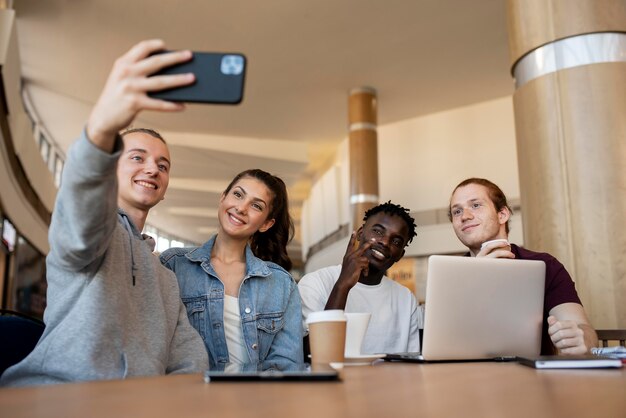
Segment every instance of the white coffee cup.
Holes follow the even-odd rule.
[[[357,357],[361,355],[361,349],[364,337],[371,317],[371,313],[345,313],[347,320],[346,334],[345,351],[345,357]]]
[[[507,239],[493,239],[495,240],[490,240],[482,243],[481,248],[481,250],[485,248],[487,245],[498,242],[499,243],[504,243],[509,246],[509,250],[510,249],[510,245]]]

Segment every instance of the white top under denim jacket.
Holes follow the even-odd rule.
[[[246,272],[239,291],[239,302],[242,332],[249,360],[242,367],[242,371],[272,370],[300,370],[304,369],[302,348],[301,301],[296,283],[286,270],[274,263],[264,261],[254,256],[249,245],[245,249],[246,263]],[[192,326],[200,333],[209,354],[210,370],[222,371],[229,360],[229,356],[224,329],[224,288],[210,262],[211,250],[217,236],[213,237],[201,247],[185,248],[173,248],[165,251],[160,257],[162,263],[176,274],[180,288],[180,293]]]
[[[236,372],[240,371],[242,366],[249,362],[249,359],[242,331],[239,304],[239,299],[225,294],[224,301],[224,329],[229,357],[229,362],[225,366],[225,372]]]

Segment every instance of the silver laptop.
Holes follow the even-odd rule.
[[[540,354],[545,275],[545,263],[541,261],[479,258],[452,256],[430,256],[428,262],[423,339],[421,356],[414,356],[413,360],[432,361],[495,359],[513,358],[517,356],[533,357]]]

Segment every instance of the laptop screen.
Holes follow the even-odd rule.
[[[454,256],[431,256],[428,263],[422,355],[425,360],[453,360],[490,358],[506,356],[536,356],[540,353],[545,274],[545,263],[540,261],[462,257]]]

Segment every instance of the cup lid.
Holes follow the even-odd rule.
[[[328,310],[312,312],[307,316],[306,322],[307,324],[319,322],[333,322],[346,321],[346,317],[343,310]]]

